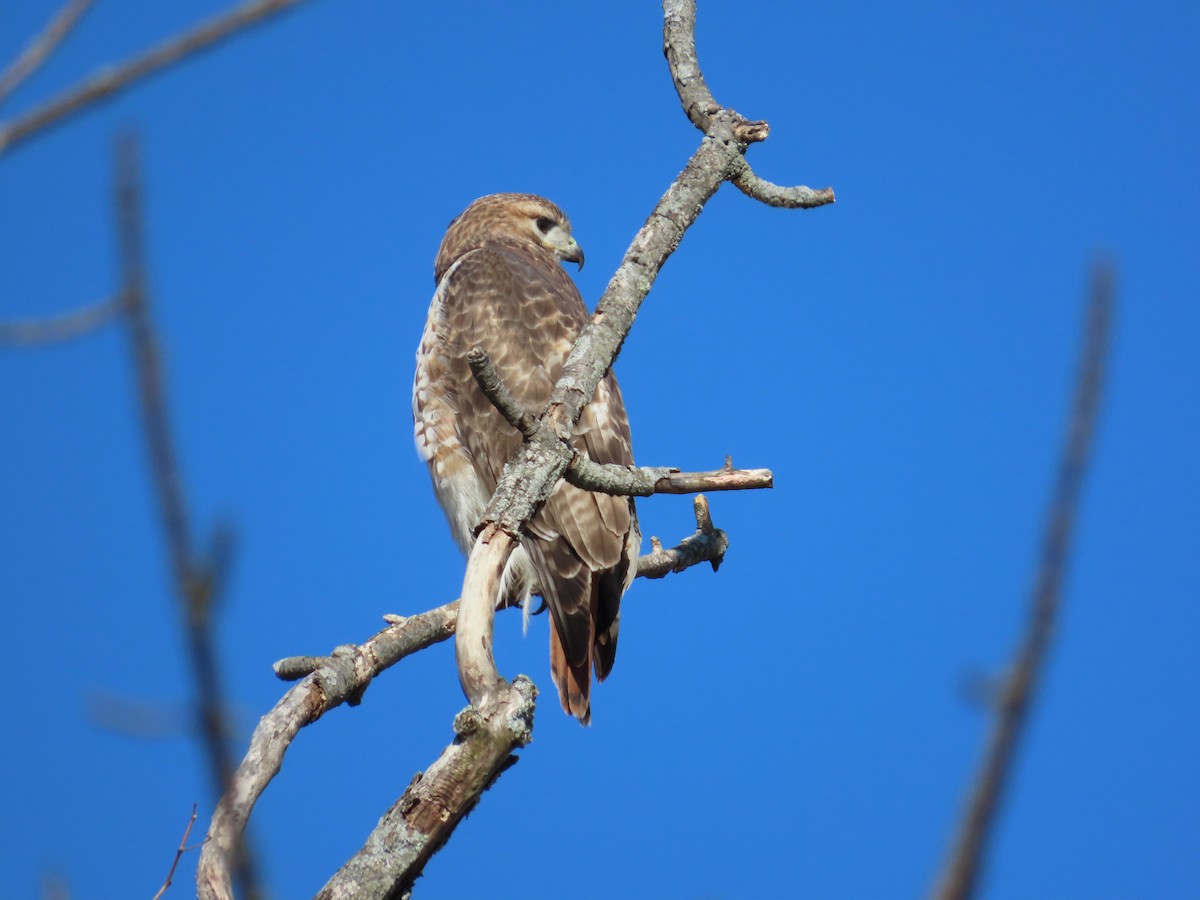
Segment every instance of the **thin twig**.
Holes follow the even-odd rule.
[[[171,430],[159,346],[147,288],[137,141],[131,133],[119,138],[116,156],[116,203],[122,279],[122,295],[126,308],[131,351],[137,376],[141,417],[184,633],[196,685],[196,723],[204,743],[215,794],[223,795],[235,769],[224,712],[226,705],[212,626],[212,610],[216,599],[217,568],[198,561],[193,554],[190,521]],[[261,896],[260,881],[252,855],[244,846],[237,855],[237,874],[245,897]]]
[[[0,104],[4,101],[16,88],[39,68],[53,53],[78,22],[91,4],[93,0],[68,0],[46,27],[12,63],[0,75]]]
[[[25,139],[87,106],[114,94],[149,76],[272,16],[290,9],[303,0],[252,0],[187,31],[132,59],[113,66],[105,66],[77,85],[30,112],[0,127],[0,155],[8,151]]]
[[[937,900],[964,900],[972,895],[979,882],[987,840],[1015,759],[1019,741],[1042,674],[1061,605],[1061,589],[1066,570],[1073,529],[1102,396],[1115,291],[1115,275],[1108,265],[1098,263],[1093,270],[1074,399],[1047,524],[1025,633],[1012,666],[996,697],[995,721],[948,859],[933,894]]]
[[[117,296],[64,313],[47,317],[18,320],[0,321],[0,345],[14,347],[34,347],[71,340],[98,330],[124,313],[124,296]]]
[[[171,885],[178,864],[183,854],[188,849],[187,841],[193,826],[197,819],[197,804],[193,804],[191,815],[166,878],[163,884],[151,900],[159,900],[166,892]]]
[[[792,209],[809,209],[835,202],[835,193],[832,187],[814,189],[804,186],[784,187],[765,180],[754,173],[749,164],[743,160],[744,165],[732,179],[733,184],[748,196],[770,206]]]

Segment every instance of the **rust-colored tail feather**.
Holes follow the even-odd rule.
[[[583,726],[590,724],[590,702],[591,652],[590,648],[581,664],[576,666],[571,665],[563,649],[555,623],[551,621],[549,630],[550,634],[550,657],[552,677],[558,690],[561,704],[565,712],[575,716]]]

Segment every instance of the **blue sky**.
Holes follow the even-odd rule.
[[[1200,802],[1198,438],[1200,254],[1197,249],[1200,10],[1193,3],[1017,3],[700,3],[699,59],[718,101],[772,124],[772,137],[748,156],[764,178],[837,188],[837,206],[808,212],[770,210],[725,187],[664,269],[617,363],[641,463],[704,470],[724,460],[775,470],[774,491],[712,497],[713,515],[733,543],[724,567],[634,586],[624,606],[620,657],[586,731],[557,711],[548,675],[545,617],[523,639],[517,615],[499,618],[496,657],[504,674],[528,673],[543,689],[533,743],[427,868],[420,897],[470,897],[486,874],[489,897],[910,897],[933,882],[986,731],[966,687],[1006,665],[1024,614],[1073,374],[1087,265],[1103,249],[1120,267],[1119,308],[1107,399],[1081,513],[1059,635],[990,855],[984,898],[1180,898],[1200,895]],[[569,212],[589,263],[576,280],[594,304],[632,235],[699,140],[680,110],[661,55],[661,15],[656,3],[400,4],[317,0],[0,157],[0,317],[48,314],[107,296],[117,286],[109,168],[113,133],[132,124],[142,136],[151,276],[186,487],[199,533],[229,521],[239,544],[219,627],[237,723],[245,735],[282,692],[269,663],[369,637],[385,612],[416,613],[456,597],[463,567],[412,446],[408,389],[445,223],[475,197],[501,189],[544,193]],[[66,346],[0,353],[0,599],[8,622],[6,731],[0,746],[0,869],[13,896],[36,897],[41,874],[59,872],[79,897],[151,896],[162,881],[193,802],[212,808],[201,756],[186,734],[148,742],[98,729],[87,717],[94,696],[113,695],[181,715],[190,691],[138,425],[124,334],[110,329]],[[275,897],[311,896],[450,737],[462,701],[447,645],[391,669],[355,709],[340,708],[302,734],[252,821]],[[0,111],[6,118],[224,5],[98,3],[60,53]],[[672,543],[692,530],[690,500],[659,496],[639,503],[643,532]],[[0,15],[0,60],[12,57],[55,7],[25,0]],[[190,894],[191,853],[173,892]]]

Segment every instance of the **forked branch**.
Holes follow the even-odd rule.
[[[545,412],[530,426],[520,458],[510,461],[483,516],[473,555],[487,553],[492,565],[504,566],[508,559],[503,547],[491,546],[494,533],[502,531],[518,541],[526,525],[567,472],[573,454],[564,451],[584,407],[591,400],[604,373],[611,367],[641,305],[665,262],[721,184],[736,177],[746,181],[745,150],[749,144],[767,137],[767,123],[750,121],[715,102],[703,78],[695,53],[695,0],[664,0],[664,43],[669,67],[686,114],[706,137],[639,230],[568,357]],[[483,709],[506,684],[496,671],[490,652],[493,597],[463,586],[463,618],[455,640],[461,683],[470,703]],[[475,577],[470,585],[483,586],[485,580]]]
[[[205,899],[232,897],[230,871],[233,850],[247,824],[255,803],[282,767],[284,755],[302,728],[341,704],[357,705],[373,678],[411,654],[451,638],[458,623],[459,605],[457,601],[411,617],[387,617],[391,624],[361,645],[343,645],[324,657],[290,657],[274,664],[276,675],[283,680],[303,680],[288,691],[255,728],[248,751],[214,814],[197,872],[198,893]],[[718,566],[726,543],[723,532],[713,527],[705,506],[703,518],[697,515],[697,532],[670,550],[662,550],[655,541],[655,553],[639,558],[638,575],[653,578],[706,562]],[[412,829],[403,797],[378,825],[353,866],[344,867],[335,878],[340,881],[365,879],[364,862],[373,856],[370,846],[395,846],[395,840],[427,844],[428,832]],[[534,699],[519,692],[519,702],[499,717],[504,722],[522,721],[524,704]],[[405,793],[419,796],[442,782],[429,773]],[[485,759],[497,758],[499,745],[486,735],[478,738]],[[415,846],[409,858],[414,867],[404,877],[416,878],[426,860]],[[478,714],[466,713],[455,731],[461,733],[472,727],[461,723],[478,721]],[[458,756],[451,753],[458,740],[443,754],[444,768],[451,768]],[[508,732],[516,739],[523,734],[520,729]]]
[[[107,98],[145,78],[225,39],[298,4],[302,0],[251,0],[223,14],[200,24],[136,57],[113,66],[104,66],[82,82],[42,105],[0,127],[0,154],[12,149],[15,145],[91,104]]]

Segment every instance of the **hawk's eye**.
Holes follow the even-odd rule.
[[[550,219],[546,217],[539,217],[536,221],[536,226],[543,235],[549,234],[555,223]]]

